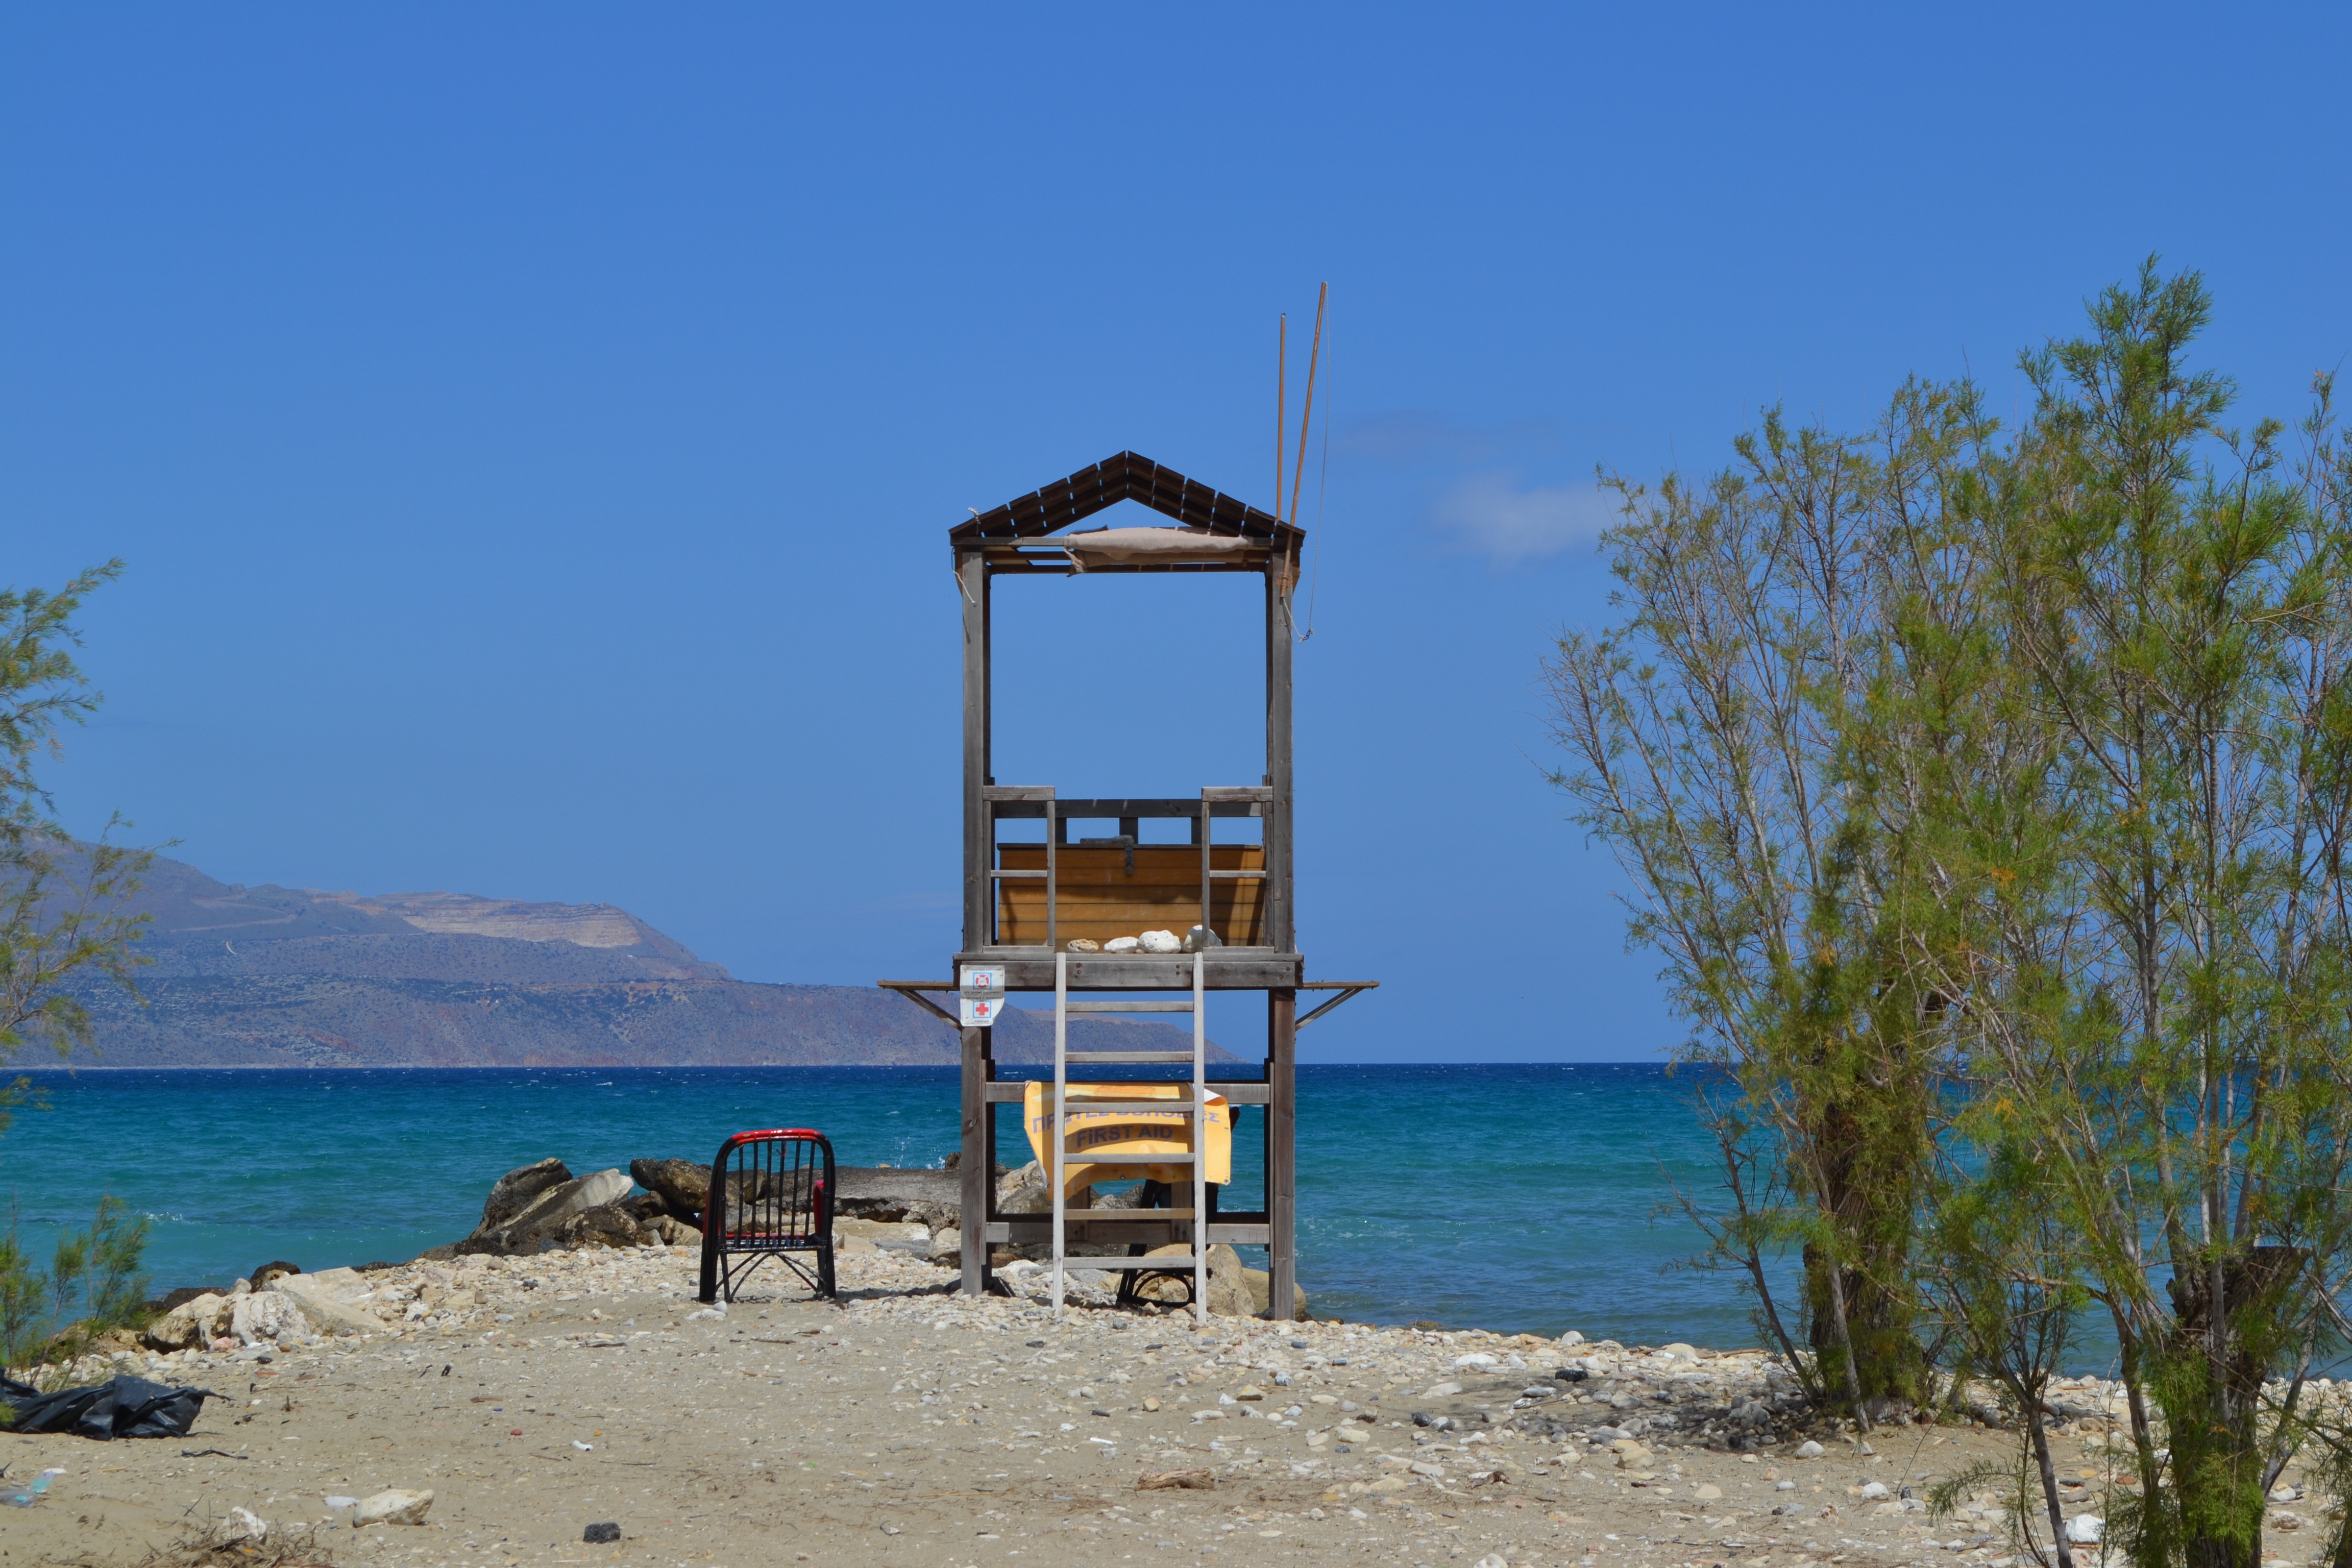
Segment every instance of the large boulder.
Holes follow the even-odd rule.
[[[836,1168],[835,1214],[839,1216],[921,1224],[933,1229],[958,1225],[961,1216],[961,1175],[944,1169],[840,1166]]]
[[[292,1346],[309,1343],[315,1336],[294,1297],[274,1289],[252,1292],[233,1299],[230,1331],[243,1346],[252,1347],[267,1343]]]
[[[501,1222],[493,1225],[488,1218],[475,1235],[457,1246],[459,1253],[528,1254],[565,1245],[559,1237],[566,1222],[587,1211],[620,1203],[635,1186],[627,1173],[613,1168],[547,1187]]]
[[[291,1299],[310,1323],[324,1335],[383,1332],[385,1324],[368,1305],[376,1299],[367,1277],[352,1268],[341,1268],[314,1273],[283,1276],[267,1295],[278,1295]]]
[[[680,1158],[633,1159],[628,1170],[636,1184],[660,1198],[668,1214],[681,1222],[698,1226],[704,1216],[709,1184],[709,1165]]]
[[[1262,1318],[1271,1317],[1271,1294],[1270,1275],[1267,1271],[1244,1268],[1242,1273],[1253,1303],[1253,1315]],[[1293,1321],[1312,1321],[1307,1303],[1307,1292],[1294,1282],[1294,1306]]]
[[[573,1250],[593,1247],[639,1247],[659,1241],[658,1235],[646,1228],[625,1203],[611,1203],[580,1211],[543,1232],[556,1246]]]
[[[569,1184],[573,1178],[562,1161],[551,1158],[506,1173],[494,1185],[486,1201],[478,1235],[502,1228],[533,1201],[553,1188]]]
[[[1000,1179],[998,1185],[998,1208],[1004,1214],[1027,1214],[1050,1213],[1053,1204],[1051,1188],[1039,1163],[1033,1161]]]
[[[205,1291],[175,1304],[142,1330],[140,1337],[148,1348],[165,1352],[182,1350],[201,1350],[209,1348],[213,1340],[226,1331],[224,1321],[230,1306],[230,1298]]]
[[[1270,1310],[1270,1276],[1265,1271],[1244,1268],[1233,1247],[1218,1243],[1209,1247],[1209,1310],[1213,1315],[1265,1318]],[[1192,1282],[1189,1245],[1179,1244],[1152,1249],[1147,1257],[1168,1257],[1175,1260],[1170,1271],[1139,1274],[1135,1292],[1144,1300],[1173,1304],[1189,1300]],[[1306,1291],[1296,1289],[1296,1321],[1308,1321]]]

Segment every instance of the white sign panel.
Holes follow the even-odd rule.
[[[1002,1006],[1005,975],[1003,968],[992,966],[964,966],[960,971],[959,1021],[963,1027],[992,1027]]]

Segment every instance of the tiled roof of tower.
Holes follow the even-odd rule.
[[[1123,452],[950,528],[950,541],[1036,538],[1055,532],[1123,500],[1133,500],[1183,524],[1226,535],[1257,538],[1295,550],[1304,531],[1134,453]]]

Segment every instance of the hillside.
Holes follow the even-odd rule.
[[[140,905],[152,916],[137,1000],[110,986],[80,992],[96,1022],[99,1067],[578,1067],[717,1065],[951,1065],[958,1058],[954,1030],[911,1001],[874,988],[744,983],[614,905],[530,903],[439,892],[374,895],[224,884],[181,862],[159,859]],[[1098,1017],[1073,1022],[1074,1040],[1100,1048],[1175,1048],[1190,1035],[1163,1023]],[[996,1028],[998,1059],[1021,1063],[1051,1059],[1051,1018],[1015,1007]]]

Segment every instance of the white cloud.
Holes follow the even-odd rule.
[[[1616,498],[1591,485],[1522,488],[1516,474],[1500,471],[1470,475],[1458,481],[1438,500],[1434,510],[1436,521],[1465,546],[1506,565],[1592,543],[1617,517]]]

